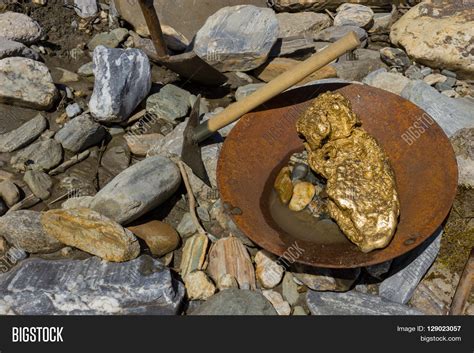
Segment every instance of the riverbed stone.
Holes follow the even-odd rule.
[[[155,115],[159,118],[166,120],[173,123],[186,116],[190,107],[190,103],[191,93],[172,84],[168,84],[161,88],[159,92],[152,95],[147,98],[146,105],[147,112]]]
[[[8,11],[0,14],[0,37],[10,40],[16,41],[25,44],[31,44],[39,40],[42,34],[42,30],[39,24],[27,15],[15,12]]]
[[[51,195],[51,190],[53,186],[53,182],[51,177],[47,174],[41,171],[37,171],[27,170],[24,175],[24,180],[34,195],[39,198],[43,200],[47,200]]]
[[[284,12],[276,14],[279,26],[279,37],[283,38],[303,35],[312,36],[316,33],[330,26],[331,24],[331,18],[326,14],[311,12],[289,13]]]
[[[10,207],[17,203],[20,199],[20,191],[16,184],[14,183],[10,180],[3,180],[0,184],[0,196],[6,204],[9,208]]]
[[[208,18],[205,24],[196,34],[194,45],[194,50],[196,54],[221,71],[248,71],[257,68],[265,62],[271,49],[278,38],[278,21],[273,10],[266,8],[261,8],[250,5],[240,5],[242,6],[224,7]]]
[[[39,54],[34,51],[23,44],[15,41],[0,37],[0,60],[9,57],[25,57],[34,60],[39,60]]]
[[[62,161],[63,151],[60,143],[52,139],[47,139],[47,140],[35,142],[27,147],[18,151],[10,160],[12,167],[20,171],[33,170],[47,171],[57,166]]]
[[[82,18],[88,18],[93,16],[97,14],[98,10],[97,0],[74,0],[74,9],[77,15],[81,17]]]
[[[65,110],[66,110],[67,117],[71,119],[75,117],[80,115],[82,111],[82,109],[78,103],[74,103],[69,105],[68,105]]]
[[[371,26],[373,22],[374,12],[370,7],[358,4],[353,4],[345,3],[337,8],[337,13],[334,19],[334,26],[340,26],[351,25],[367,29]]]
[[[50,73],[46,65],[42,63],[28,58],[16,57],[11,57],[0,60],[0,103],[10,104],[40,110],[47,110],[52,107],[57,96],[58,92]]]
[[[470,188],[474,188],[474,128],[465,128],[457,131],[450,139],[456,156],[458,167],[459,176],[458,177],[458,184],[463,185]]]
[[[385,47],[380,50],[380,57],[386,64],[390,66],[394,66],[402,68],[407,68],[410,66],[411,62],[406,53],[402,49],[389,47]]]
[[[12,152],[17,150],[27,145],[39,137],[47,127],[48,123],[46,119],[43,115],[39,114],[33,118],[16,129],[1,135],[0,136],[0,152]]]
[[[111,218],[117,222],[123,224],[129,223],[154,208],[158,206],[168,199],[177,189],[181,182],[181,178],[179,170],[175,163],[167,158],[159,156],[154,156],[137,163],[126,169],[109,182],[107,185],[96,194],[91,205],[93,209]]]
[[[93,93],[89,103],[89,107],[92,115],[100,122],[121,122],[127,119],[140,102],[146,97],[150,90],[151,86],[151,75],[150,64],[147,56],[141,51],[137,49],[112,49],[101,46],[95,48],[93,56],[95,81]]]
[[[12,245],[29,253],[52,253],[62,248],[63,246],[60,242],[46,233],[43,228],[40,221],[41,213],[36,211],[28,210],[18,210],[16,211],[12,211],[0,218],[0,236],[2,236]]]
[[[255,255],[256,276],[261,285],[265,288],[270,289],[275,287],[281,282],[283,275],[285,271],[283,266],[279,265],[277,261],[275,256],[266,251],[262,250]]]
[[[205,272],[201,271],[195,271],[186,275],[183,279],[186,287],[187,295],[190,300],[205,300],[212,296],[216,292],[216,287],[206,274]]]
[[[350,25],[343,26],[332,26],[325,29],[316,34],[313,38],[317,41],[334,42],[341,38],[351,31],[355,32],[362,44],[361,46],[364,47],[364,42],[366,42],[368,37],[367,32],[363,29],[359,27]]]
[[[383,89],[390,92],[400,95],[405,88],[410,82],[410,80],[401,74],[396,72],[387,72],[386,68],[381,68],[367,75],[362,81],[364,83],[374,87]]]
[[[114,263],[102,261],[98,258],[94,257],[84,260],[66,260],[52,261],[35,258],[23,261],[20,265],[8,273],[0,276],[0,313],[5,314],[32,315],[142,315],[173,315],[178,314],[184,297],[184,287],[161,262],[145,255],[131,261],[123,263]]]
[[[140,246],[135,236],[129,230],[122,228],[119,224],[96,212],[87,208],[82,208],[78,209],[63,209],[51,210],[43,213],[41,217],[41,223],[46,233],[66,245],[71,246],[100,257],[107,261],[118,262],[128,261],[137,257],[140,252]]]
[[[147,222],[130,226],[126,228],[139,238],[144,240],[151,251],[153,255],[161,257],[175,250],[180,245],[180,237],[174,228],[169,224],[156,220],[152,220]]]
[[[105,137],[106,131],[104,127],[92,119],[88,114],[84,114],[69,121],[55,134],[54,139],[59,142],[60,142],[64,149],[68,150],[74,153],[80,152],[90,147],[99,143]]]

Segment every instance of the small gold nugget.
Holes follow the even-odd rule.
[[[306,140],[305,146],[308,152],[308,163],[314,171],[327,179],[326,191],[329,197],[328,208],[329,214],[337,223],[346,236],[365,253],[388,245],[395,231],[399,214],[399,203],[394,175],[385,153],[374,138],[362,128],[357,126],[360,122],[352,110],[350,102],[339,93],[326,92],[315,99],[312,105],[297,121],[297,130]]]

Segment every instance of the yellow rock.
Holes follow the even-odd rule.
[[[195,271],[188,274],[183,279],[186,287],[188,299],[193,300],[205,300],[212,296],[216,292],[216,287],[208,277],[203,271]]]
[[[315,194],[316,190],[314,185],[308,182],[299,182],[294,185],[293,191],[293,195],[289,204],[289,209],[293,211],[300,211],[310,204]]]
[[[287,204],[290,200],[293,194],[293,184],[291,180],[289,167],[283,167],[279,173],[274,183],[274,187],[277,192],[282,203]]]

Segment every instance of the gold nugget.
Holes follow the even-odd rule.
[[[374,138],[359,126],[360,122],[352,110],[349,101],[339,93],[326,92],[315,99],[312,105],[297,121],[297,130],[306,140],[305,146],[308,152],[308,163],[314,171],[327,179],[326,191],[329,197],[328,208],[329,214],[337,223],[346,236],[365,253],[388,245],[395,231],[399,214],[399,203],[394,175],[385,153]]]

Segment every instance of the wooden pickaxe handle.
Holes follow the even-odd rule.
[[[451,315],[461,315],[468,299],[471,293],[474,283],[474,247],[471,251],[470,256],[464,268],[463,272],[461,276],[454,296],[451,305],[449,313]]]
[[[150,33],[151,38],[158,56],[161,58],[165,58],[169,56],[158,16],[156,10],[154,6],[154,0],[138,0],[140,6],[148,28]]]
[[[251,111],[301,81],[309,75],[333,61],[348,51],[355,49],[360,44],[360,40],[354,32],[350,32],[343,37],[320,52],[316,53],[306,60],[280,75],[252,94],[240,101],[230,105],[223,111],[204,123],[197,127],[194,134],[194,141],[199,142],[203,141],[215,132],[237,120],[245,114]]]

